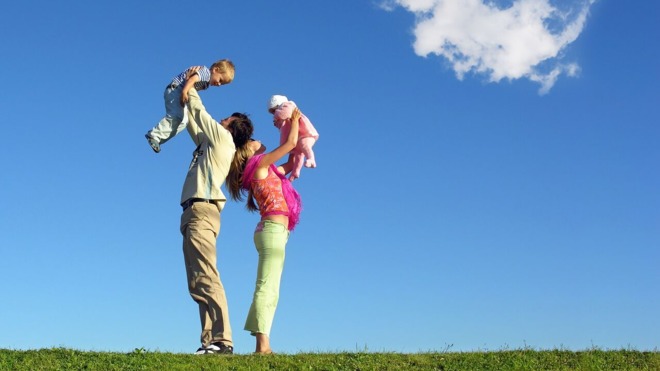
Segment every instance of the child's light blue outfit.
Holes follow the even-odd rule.
[[[161,145],[185,129],[186,125],[184,121],[184,110],[180,103],[181,94],[186,78],[187,70],[174,77],[170,84],[165,88],[164,97],[166,114],[154,128],[147,132],[146,136],[152,138],[152,140]],[[197,72],[199,76],[200,80],[194,84],[194,88],[198,91],[204,90],[209,87],[211,72],[206,66],[202,66]]]

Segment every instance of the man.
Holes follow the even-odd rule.
[[[181,204],[183,211],[180,230],[183,236],[183,249],[190,295],[198,303],[202,330],[201,335],[202,346],[194,354],[233,354],[233,344],[226,297],[216,264],[216,241],[220,228],[220,214],[226,202],[226,198],[220,189],[225,180],[236,149],[245,145],[253,134],[253,126],[251,121],[245,114],[235,113],[218,123],[207,113],[195,88],[189,90],[189,100],[187,106],[189,119],[187,129],[197,147],[193,153],[193,157],[182,189]]]

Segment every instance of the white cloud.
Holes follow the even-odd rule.
[[[432,55],[442,56],[450,62],[458,78],[462,80],[466,73],[485,74],[490,82],[526,78],[541,85],[540,94],[547,93],[562,73],[574,77],[579,70],[577,64],[561,64],[561,52],[568,45],[576,40],[584,27],[589,8],[596,0],[573,0],[570,9],[561,10],[546,0],[509,0],[506,7],[497,5],[495,1],[469,0],[390,0],[383,3],[383,9],[392,9],[396,6],[401,6],[416,15],[414,50],[417,55],[425,57]]]

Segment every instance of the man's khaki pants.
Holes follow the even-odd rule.
[[[216,204],[211,203],[197,202],[188,207],[182,214],[180,230],[183,236],[183,250],[190,295],[198,303],[202,329],[201,336],[201,342],[205,347],[211,343],[220,342],[228,346],[233,346],[231,329],[225,292],[216,265],[216,242],[220,227],[220,210]]]

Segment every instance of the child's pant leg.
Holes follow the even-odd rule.
[[[187,123],[184,119],[184,111],[180,104],[180,100],[182,87],[180,86],[174,89],[167,88],[164,93],[164,97],[166,114],[147,134],[161,144],[166,142],[179,133],[184,130]]]

